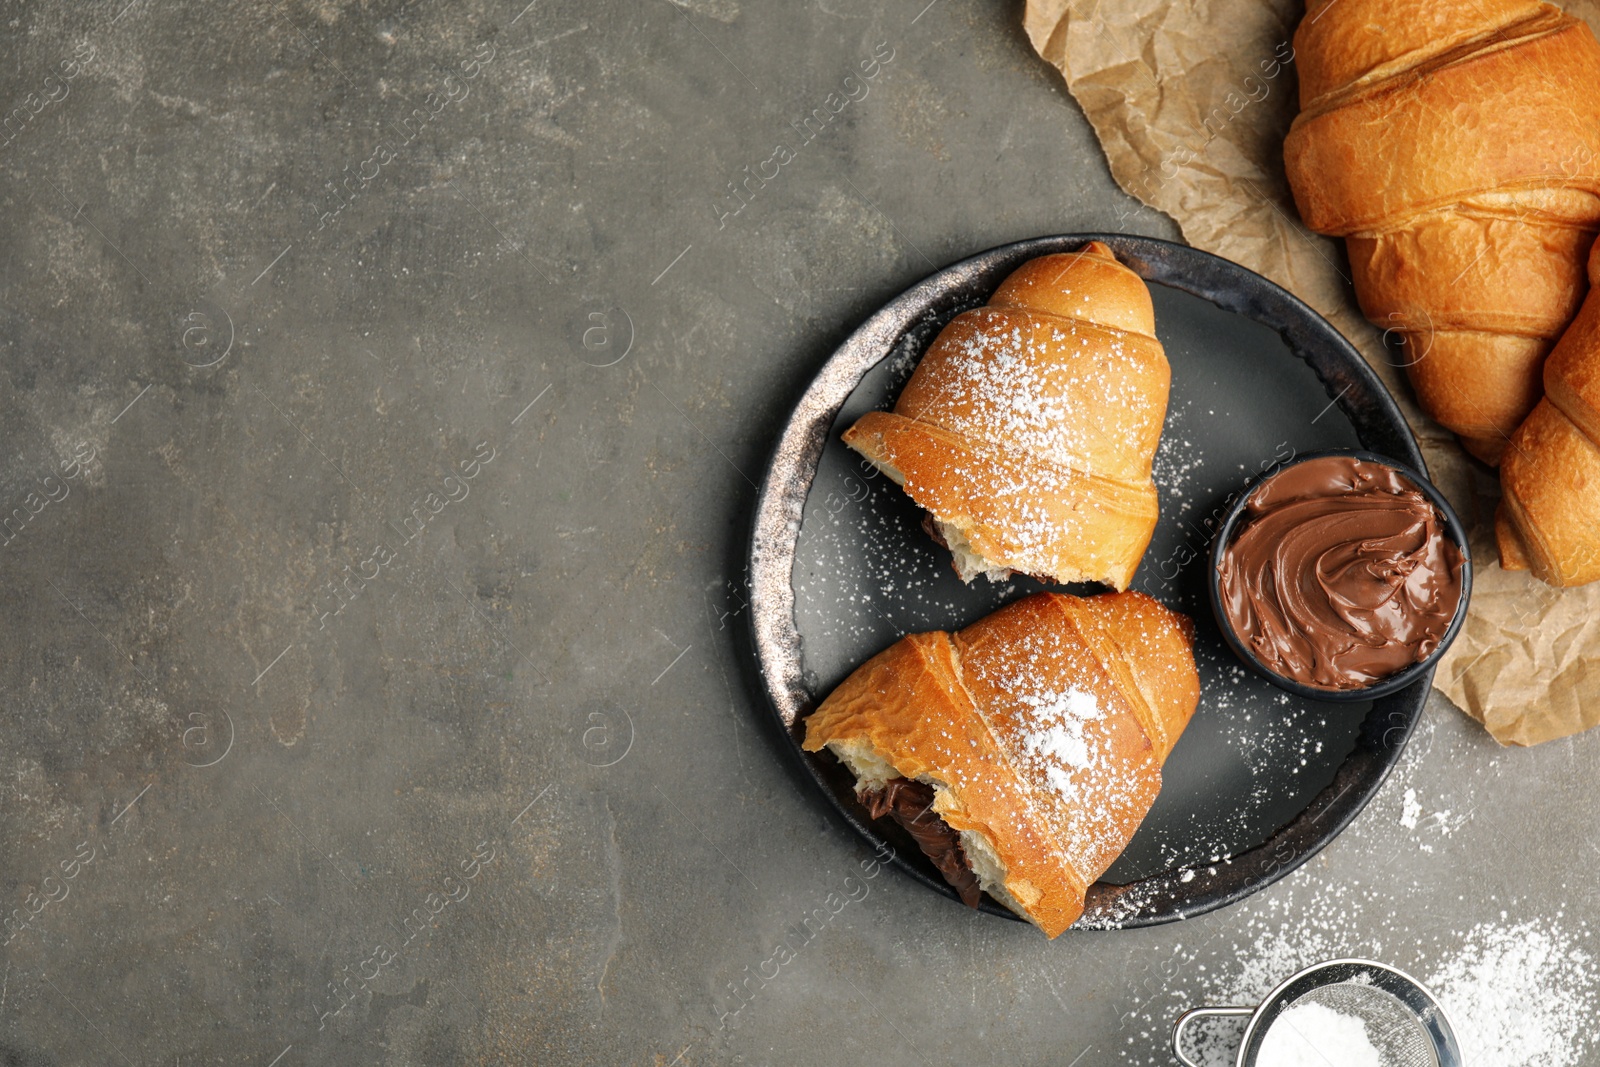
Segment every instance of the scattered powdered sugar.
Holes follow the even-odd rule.
[[[1560,896],[1498,893],[1466,849],[1443,848],[1428,858],[1396,853],[1395,842],[1444,832],[1448,823],[1429,814],[1426,799],[1433,790],[1413,778],[1423,763],[1437,763],[1437,743],[1452,738],[1429,718],[1418,729],[1387,792],[1374,803],[1386,817],[1361,819],[1342,834],[1336,846],[1269,889],[1221,913],[1202,918],[1164,953],[1149,952],[1136,962],[1126,981],[1127,1009],[1117,1036],[1123,1067],[1172,1067],[1172,1022],[1185,1010],[1204,1005],[1258,1006],[1285,978],[1333,958],[1380,960],[1418,978],[1438,1000],[1471,1067],[1582,1067],[1600,1062],[1600,954],[1597,925]],[[1243,1019],[1194,1024],[1188,1054],[1203,1067],[1234,1067]],[[1416,831],[1396,825],[1409,786],[1420,809]],[[1452,818],[1459,836],[1473,828],[1469,811]],[[1592,887],[1562,884],[1587,900]],[[1421,914],[1410,903],[1425,901]]]
[[[1200,1004],[1257,1006],[1281,982],[1303,969],[1334,958],[1358,957],[1386,961],[1418,977],[1437,999],[1472,1067],[1574,1067],[1597,1062],[1600,1040],[1594,1021],[1600,1011],[1600,963],[1592,953],[1593,930],[1586,920],[1567,915],[1565,910],[1513,920],[1511,912],[1528,906],[1515,898],[1498,902],[1507,909],[1467,927],[1440,926],[1422,933],[1399,922],[1393,908],[1394,884],[1319,883],[1297,873],[1284,890],[1258,899],[1242,930],[1199,943],[1152,970],[1175,977],[1132,1014],[1123,1062],[1144,1067],[1166,1067],[1172,1062],[1165,1038],[1177,1013]],[[1233,1067],[1243,1022],[1195,1028],[1188,1054],[1206,1067]],[[1408,892],[1427,892],[1434,888],[1419,880]]]
[[[949,364],[943,369],[941,391],[950,403],[941,420],[949,430],[1011,441],[1027,451],[1069,459],[1073,467],[1093,474],[1095,453],[1121,456],[1141,451],[1144,439],[1159,415],[1141,371],[1156,350],[1141,338],[1129,350],[1124,333],[1027,309],[984,307],[967,313],[964,331],[947,335]],[[1084,350],[1084,358],[1072,359],[1066,354],[1074,348]],[[976,421],[970,421],[964,410],[970,408]]]
[[[1418,849],[1430,853],[1435,851],[1434,843],[1422,839],[1426,833],[1446,838],[1467,821],[1468,816],[1455,814],[1450,809],[1426,814],[1415,789],[1407,788],[1403,794],[1401,811],[1398,821],[1400,826],[1409,831],[1416,831],[1420,828],[1424,833],[1415,835]]]
[[[1569,1067],[1585,1061],[1596,1044],[1597,973],[1594,958],[1554,925],[1531,920],[1509,925],[1480,924],[1469,933],[1464,948],[1440,965],[1426,982],[1443,1004],[1472,1067]]]
[[[1399,820],[1400,825],[1408,830],[1416,828],[1422,811],[1415,789],[1407,788],[1404,793],[1402,810]]]
[[[1203,475],[1195,475],[1204,465],[1204,456],[1189,434],[1186,423],[1193,410],[1193,399],[1171,397],[1169,402],[1162,434],[1152,462],[1154,479],[1161,492],[1161,513],[1164,521],[1186,522],[1195,503],[1194,498],[1198,490],[1195,484]],[[1217,412],[1208,409],[1205,417],[1214,418]]]
[[[1167,900],[1169,896],[1168,888],[1156,881],[1134,883],[1123,888],[1108,905],[1103,904],[1094,912],[1085,914],[1074,924],[1073,929],[1082,930],[1120,930],[1127,921],[1141,914],[1153,904]]]
[[[1276,1019],[1269,1028],[1257,1054],[1256,1067],[1387,1067],[1369,1038],[1365,1025],[1360,1018],[1338,1012],[1320,1003],[1305,1002],[1295,1004]]]
[[[903,387],[914,371],[930,338],[941,326],[934,323],[922,323],[911,331],[900,341],[887,359],[886,369],[889,376],[891,390],[896,393]]]
[[[1098,702],[1092,693],[1073,687],[1064,692],[1022,696],[1022,702],[1032,708],[1035,718],[1034,726],[1023,738],[1023,749],[1039,764],[1051,786],[1064,797],[1072,796],[1071,771],[1084,771],[1092,766],[1090,747],[1084,735],[1085,727],[1103,715]]]

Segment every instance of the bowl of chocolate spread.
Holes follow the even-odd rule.
[[[1349,450],[1309,454],[1264,475],[1234,502],[1212,545],[1210,584],[1212,610],[1229,645],[1247,665],[1290,692],[1325,700],[1367,700],[1393,692],[1429,673],[1464,623],[1473,572],[1464,528],[1444,497],[1422,475],[1402,464],[1371,452]]]

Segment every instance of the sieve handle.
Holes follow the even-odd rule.
[[[1250,1007],[1202,1007],[1189,1010],[1180,1015],[1174,1024],[1172,1036],[1173,1052],[1184,1067],[1202,1067],[1184,1055],[1182,1048],[1185,1028],[1193,1020],[1210,1017],[1247,1017],[1255,1014],[1256,1008]]]

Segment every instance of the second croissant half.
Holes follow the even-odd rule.
[[[906,636],[850,674],[806,721],[805,750],[830,750],[854,775],[857,795],[874,818],[892,814],[969,905],[984,890],[1054,938],[1081,916],[1087,891],[1127,846],[1160,790],[1162,767],[1195,711],[1199,694],[1191,622],[1139,592],[1081,598],[1044,592],[1022,599],[953,634],[941,631]]]

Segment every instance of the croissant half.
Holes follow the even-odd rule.
[[[980,887],[1055,938],[1083,913],[1085,893],[1123,850],[1159,792],[1162,765],[1195,710],[1199,688],[1192,652],[1192,623],[1141,593],[1129,592],[1085,598],[1046,593],[1025,598],[956,633],[936,632],[907,636],[856,670],[806,720],[805,750],[829,749],[855,775],[858,794],[878,812],[881,797],[910,782],[932,792],[931,811],[953,835]],[[929,855],[925,832],[908,825]]]
[[[1153,533],[1159,512],[1150,470],[1167,408],[1171,371],[1155,332],[1151,297],[1142,279],[1117,262],[1109,247],[1094,241],[1080,251],[1029,260],[1003,282],[986,306],[963,313],[950,322],[929,347],[891,412],[869,412],[844,433],[843,440],[882,469],[930,514],[964,581],[982,572],[999,579],[1015,571],[1061,582],[1096,581],[1126,589]]]
[[[1496,519],[1496,534],[1503,568],[1531,570],[1537,578],[1561,588],[1600,580],[1600,289],[1592,288],[1577,317],[1558,342],[1543,370],[1545,395],[1513,437],[1500,471],[1504,495]],[[1600,248],[1598,244],[1589,257],[1590,282],[1600,287]]]
[[[1497,464],[1510,435],[1539,399],[1542,360],[1576,311],[1586,288],[1582,263],[1600,225],[1600,44],[1584,22],[1536,0],[1311,0],[1294,40],[1303,106],[1285,141],[1286,172],[1302,217],[1315,232],[1345,237],[1356,294],[1366,318],[1404,340],[1408,372],[1423,410],[1458,435],[1471,453]]]

